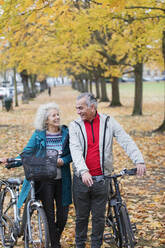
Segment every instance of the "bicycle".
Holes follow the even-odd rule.
[[[24,248],[31,248],[40,247],[48,248],[50,243],[49,240],[49,232],[47,220],[43,207],[40,201],[35,198],[35,181],[30,181],[30,192],[25,203],[22,215],[20,210],[17,205],[20,192],[20,188],[22,184],[23,180],[19,178],[10,178],[8,179],[0,179],[0,230],[1,240],[3,247],[8,248],[13,248],[16,244],[19,237],[23,236],[24,242]],[[12,165],[17,162],[17,159],[8,159],[6,168],[7,167],[8,169],[12,168]]]
[[[124,248],[134,248],[136,244],[136,242],[134,234],[136,231],[136,225],[135,223],[131,223],[127,208],[125,202],[123,202],[120,192],[118,178],[127,175],[135,175],[137,170],[138,169],[134,168],[129,170],[125,169],[123,170],[118,174],[117,174],[110,176],[106,176],[109,180],[110,191],[109,192],[107,211],[106,218],[106,226],[110,228],[109,233],[105,233],[104,236],[104,242],[110,245],[113,244],[120,248],[126,247]]]

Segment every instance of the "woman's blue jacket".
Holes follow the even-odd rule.
[[[62,153],[61,158],[63,159],[64,163],[65,164],[61,167],[62,181],[62,200],[63,206],[66,206],[72,203],[71,184],[70,161],[72,163],[72,159],[70,154],[69,145],[69,135],[68,128],[64,125],[61,126],[62,138]],[[42,157],[45,156],[46,152],[46,131],[35,130],[35,131],[31,137],[23,151],[34,154],[34,150],[36,152],[36,156]],[[27,197],[30,190],[30,185],[29,181],[25,178],[23,184],[18,201],[18,205],[19,209],[23,204],[24,202]],[[22,165],[19,161],[17,165],[18,166]]]

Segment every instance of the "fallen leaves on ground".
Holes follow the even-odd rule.
[[[144,102],[144,116],[131,116],[132,110],[132,100],[127,96],[122,98],[123,104],[125,100],[126,105],[122,107],[109,108],[107,103],[99,103],[99,112],[105,113],[114,116],[131,136],[133,138],[143,154],[147,168],[147,173],[143,178],[135,177],[125,177],[121,182],[121,187],[122,195],[127,205],[132,221],[136,223],[138,231],[137,236],[137,248],[149,248],[154,247],[161,248],[165,247],[165,160],[165,134],[153,133],[151,131],[159,126],[163,120],[163,106],[162,101]],[[1,135],[0,142],[0,157],[14,157],[21,152],[33,132],[33,121],[36,109],[42,103],[54,101],[59,104],[61,111],[61,122],[67,124],[77,117],[75,109],[75,100],[78,93],[70,88],[71,87],[55,87],[50,98],[45,92],[40,95],[29,104],[20,105],[11,112],[0,112],[0,131]],[[63,248],[70,247],[74,247],[75,231],[75,213],[73,203],[70,208],[68,221],[62,237],[62,244]],[[115,172],[119,171],[124,168],[130,168],[134,165],[116,142],[114,142],[114,160]],[[0,170],[1,178],[12,176],[23,176],[23,168],[16,168],[8,171],[1,166]],[[19,239],[17,246],[23,248],[23,241]],[[90,247],[90,237],[88,237],[87,248]],[[89,234],[91,231],[91,221],[89,224]],[[102,247],[110,247],[106,243]],[[112,244],[111,248],[115,247]]]

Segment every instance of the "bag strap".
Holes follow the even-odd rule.
[[[105,153],[104,155],[105,145],[105,138],[106,134],[107,122],[110,118],[110,116],[107,116],[105,122],[104,129],[103,142],[102,155],[102,164],[103,176],[104,174],[104,163],[105,155],[104,157]]]

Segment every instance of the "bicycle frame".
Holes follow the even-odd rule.
[[[30,180],[30,185],[31,185],[29,194],[30,198],[28,196],[23,210],[23,214],[21,216],[20,210],[17,205],[20,191],[20,186],[23,181],[18,178],[10,178],[8,179],[0,179],[0,229],[1,239],[3,247],[12,247],[16,246],[17,238],[24,234],[25,247],[29,247],[29,244],[35,245],[37,241],[38,242],[48,248],[50,243],[48,225],[46,215],[44,211],[43,206],[41,202],[35,198],[35,182]],[[6,168],[9,169],[16,165],[20,159],[8,158]],[[36,220],[35,223],[38,228],[39,229],[33,228],[34,226],[32,220]],[[39,233],[33,232],[35,230],[39,230]],[[36,215],[37,219],[33,219]]]
[[[18,208],[17,207],[17,203],[19,195],[19,185],[11,185],[7,182],[9,181],[0,180],[0,184],[4,184],[6,189],[8,189],[12,197],[11,200],[11,202],[8,206],[5,212],[4,211],[5,215],[9,209],[13,206],[14,212],[14,222],[17,222],[19,220],[20,222],[20,212]],[[3,197],[5,193],[5,191],[4,189],[1,193],[1,197]]]
[[[8,190],[10,193],[11,197],[10,201],[7,206],[7,207],[3,213],[3,216],[7,215],[9,210],[12,208],[13,208],[13,233],[12,238],[13,242],[15,242],[17,241],[15,240],[23,234],[22,231],[24,231],[24,224],[23,220],[20,215],[20,211],[17,205],[19,195],[20,185],[15,185],[14,183],[10,182],[10,179],[6,179],[8,180],[0,180],[0,190],[1,194],[0,197],[0,201],[2,201],[6,191]],[[30,195],[30,201],[29,199],[26,208],[24,208],[24,211],[26,211],[25,216],[27,216],[26,219],[27,224],[29,233],[29,239],[32,240],[32,233],[30,227],[30,213],[31,209],[35,206],[39,207],[43,207],[42,206],[41,202],[36,200],[35,198],[35,194],[34,181],[31,181],[30,184],[31,184]],[[3,237],[3,233],[1,233],[1,237],[3,246],[5,247],[5,240]],[[1,220],[2,216],[2,209],[0,209],[0,226],[2,222]],[[22,216],[23,218],[24,214],[24,212]]]
[[[32,234],[30,226],[30,211],[32,207],[33,209],[33,206],[42,207],[42,206],[41,202],[37,201],[36,201],[35,197],[34,182],[35,181],[32,181],[30,182],[31,186],[31,193],[30,191],[31,196],[29,202],[28,200],[27,208],[24,210],[27,211],[27,222],[28,228],[29,240],[31,243],[32,239]]]
[[[15,184],[14,181],[16,179],[11,178],[10,179],[4,180],[0,180],[0,189],[1,193],[0,200],[1,201],[0,204],[2,204],[2,200],[4,199],[6,192],[9,192],[11,197],[10,201],[8,203],[7,207],[3,213],[2,214],[2,209],[0,209],[1,211],[0,216],[1,214],[0,220],[0,224],[1,226],[3,222],[5,222],[4,216],[5,218],[5,216],[10,219],[11,223],[12,221],[13,229],[12,238],[13,242],[16,242],[16,237],[18,237],[20,228],[20,223],[21,219],[20,216],[20,212],[18,208],[17,209],[17,204],[19,193],[19,189],[20,185]],[[8,210],[9,212],[11,208],[12,209],[13,215],[13,221],[8,214]],[[1,234],[2,242],[3,246],[5,246],[5,240],[3,236],[2,229],[1,230]]]
[[[135,175],[136,168],[128,171],[125,168],[124,170],[120,172],[120,174],[115,175],[107,177],[108,178],[110,182],[109,183],[110,187],[109,191],[108,208],[106,220],[107,225],[112,228],[112,233],[110,232],[109,234],[105,234],[105,242],[109,243],[110,244],[114,240],[118,247],[122,248],[125,243],[127,244],[128,242],[126,234],[125,226],[123,226],[122,220],[121,218],[123,210],[126,215],[127,221],[127,223],[131,232],[133,232],[132,224],[131,224],[127,210],[126,205],[123,201],[120,192],[119,186],[118,177],[121,177],[126,174],[131,175]],[[132,233],[132,238],[134,239],[134,235]]]
[[[122,241],[120,236],[118,232],[119,229],[121,234],[122,232],[121,222],[119,216],[120,209],[123,204],[124,207],[124,204],[122,200],[119,188],[119,184],[117,178],[117,176],[112,176],[110,179],[110,196],[111,198],[109,200],[109,215],[112,214],[112,207],[114,210],[114,216],[112,217],[114,220],[114,217],[118,227],[118,230],[117,230],[115,225],[112,221],[113,229],[114,227],[115,237],[116,235],[115,239],[118,240],[120,246],[122,242]],[[113,188],[114,185],[114,190]],[[110,212],[111,210],[111,214]]]

